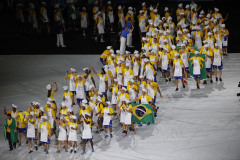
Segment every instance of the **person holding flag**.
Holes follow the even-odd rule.
[[[206,58],[205,60],[201,57],[198,56],[199,52],[197,51],[195,51],[195,56],[191,57],[189,60],[193,62],[189,65],[192,65],[193,67],[193,75],[195,80],[197,84],[197,89],[200,89],[199,84],[200,84],[201,70],[203,66],[202,62],[206,62]]]
[[[111,139],[112,137],[112,117],[114,114],[113,109],[109,106],[111,105],[110,101],[108,101],[104,103],[104,107],[101,112],[101,116],[103,117],[103,123],[105,130],[105,138],[109,137],[108,136],[108,127],[109,129]]]
[[[142,95],[141,95],[136,99],[132,102],[134,102],[139,101],[139,103],[145,105],[143,104],[148,104],[152,105],[153,101],[154,102],[153,98],[149,95],[148,96],[147,91],[144,87],[143,89],[142,91]],[[141,128],[142,124],[142,123],[140,123],[139,125]],[[146,124],[149,125],[150,125],[150,123]]]
[[[14,118],[13,119],[10,113],[7,114],[7,119],[4,121],[3,128],[5,141],[7,139],[8,141],[10,150],[8,151],[12,151],[13,150],[13,146],[15,150],[16,148],[16,144],[18,140],[18,138],[16,128],[16,122]]]

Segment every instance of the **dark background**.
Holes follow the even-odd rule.
[[[5,7],[1,10],[0,17],[1,21],[0,38],[0,50],[1,54],[101,54],[107,45],[112,45],[116,51],[119,47],[119,37],[116,31],[115,35],[107,32],[104,38],[106,41],[105,43],[95,42],[93,38],[92,32],[93,32],[92,26],[89,26],[88,31],[88,35],[86,39],[81,36],[81,31],[76,32],[74,31],[69,31],[64,34],[64,42],[67,47],[65,48],[56,48],[56,38],[54,29],[51,35],[43,34],[39,34],[33,33],[32,28],[32,24],[26,23],[24,26],[24,32],[19,32],[16,30],[17,26],[17,23],[15,19],[14,11],[9,10],[9,9]],[[232,1],[228,0],[224,1],[210,0],[212,1],[196,1],[196,3],[202,7],[199,12],[203,9],[206,13],[208,9],[212,11],[214,7],[218,7],[224,18],[228,12],[228,19],[225,24],[230,33],[229,40],[228,53],[240,53],[240,46],[239,41],[240,31],[239,33],[240,26],[239,17],[240,13],[240,9],[237,3],[238,1]],[[176,24],[175,10],[176,12],[178,1],[174,0],[145,0],[147,5],[152,4],[160,3],[159,8],[160,14],[162,18],[164,15],[164,7],[166,6],[173,9],[173,19]],[[116,5],[115,9],[117,10],[118,3],[126,5],[126,9],[129,6],[135,7],[137,10],[137,14],[141,6],[142,1],[134,0],[115,0],[111,1]],[[141,44],[140,43],[138,31],[138,27],[134,30],[133,39],[133,45],[136,47],[128,50],[132,51],[135,49],[140,49]],[[90,20],[92,20],[92,5],[88,4],[86,0],[84,0],[77,4],[79,7],[86,6],[89,13]],[[49,13],[53,12],[53,8],[54,7],[50,6],[48,11]],[[191,2],[180,1],[185,5]],[[137,19],[135,19],[137,24],[138,24]],[[90,21],[91,25],[93,23]],[[117,15],[114,16],[117,18]],[[50,27],[54,28],[53,26]]]

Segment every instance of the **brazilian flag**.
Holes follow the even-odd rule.
[[[131,103],[132,107],[132,113],[133,117],[132,118],[133,122],[140,123],[140,122],[145,123],[152,123],[153,125],[154,121],[154,114],[152,105],[147,104],[143,104]]]

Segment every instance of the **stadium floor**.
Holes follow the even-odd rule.
[[[12,160],[16,159],[21,160],[29,159],[33,160],[48,159],[57,159],[61,160],[72,159],[129,159],[133,160],[137,159],[190,160],[238,160],[240,156],[239,150],[240,146],[240,121],[239,98],[235,96],[240,90],[237,86],[239,81],[240,73],[240,54],[230,54],[224,57],[223,83],[216,83],[213,77],[214,83],[205,85],[201,84],[199,90],[196,89],[195,81],[190,78],[188,86],[184,89],[180,88],[180,91],[175,92],[175,84],[172,82],[166,84],[159,71],[157,76],[161,91],[164,98],[161,100],[157,94],[157,104],[160,108],[154,125],[146,126],[145,124],[142,128],[136,127],[136,136],[130,132],[126,138],[122,136],[122,129],[117,120],[113,120],[113,139],[103,139],[104,134],[93,134],[93,139],[95,151],[93,154],[90,150],[90,145],[87,144],[86,155],[82,156],[81,153],[82,149],[79,146],[77,154],[66,153],[63,151],[59,154],[56,153],[57,149],[56,141],[52,141],[50,146],[49,155],[44,154],[42,146],[37,152],[35,151],[29,155],[29,146],[25,144],[13,151],[9,153],[8,143],[3,138],[3,134],[0,135],[0,148],[1,160]],[[61,102],[63,93],[62,86],[68,84],[64,79],[67,69],[73,67],[77,69],[77,73],[83,74],[82,68],[92,65],[98,72],[101,65],[98,55],[8,55],[0,57],[0,66],[2,69],[0,79],[0,105],[7,105],[7,110],[11,110],[11,104],[13,103],[19,106],[19,110],[27,110],[33,100],[38,101],[43,105],[47,102],[45,85],[57,80],[59,87],[59,91],[54,96],[59,107]],[[3,112],[0,112],[1,122],[5,119]],[[0,125],[0,132],[2,133],[2,122]],[[97,85],[98,83],[97,77],[94,75]],[[80,133],[77,138],[79,138],[78,145],[80,142]],[[76,107],[74,111],[79,111]]]

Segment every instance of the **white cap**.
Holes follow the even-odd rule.
[[[162,33],[163,33],[163,30],[160,30],[157,32]]]
[[[171,21],[172,19],[172,17],[170,15],[168,18],[168,21]]]
[[[183,44],[181,44],[181,47],[185,47],[186,46],[183,42]]]
[[[138,77],[141,79],[145,77],[142,75]]]
[[[186,9],[190,7],[188,4],[185,6]]]
[[[42,119],[46,119],[47,121],[47,116],[41,116]]]
[[[64,86],[63,88],[64,90],[68,90],[68,86]]]
[[[40,103],[39,102],[35,102],[35,106],[36,105],[40,106]]]
[[[208,32],[208,35],[212,35],[212,33],[210,32]]]
[[[205,44],[204,47],[207,48],[210,46],[207,44]]]
[[[134,80],[132,79],[130,79],[130,82],[134,83]]]
[[[184,39],[183,44],[186,46],[185,44],[187,44],[187,41],[185,40]],[[187,38],[186,36],[185,38]]]
[[[73,114],[72,119],[76,120],[78,118],[74,115]]]
[[[144,3],[143,1],[142,6],[146,5],[145,1]]]
[[[149,9],[151,12],[153,9],[152,5]]]
[[[128,91],[127,90],[125,87],[122,87],[122,90]]]
[[[49,96],[48,101],[52,101],[54,100],[50,97]]]
[[[72,68],[69,69],[74,72],[76,71],[76,69]]]
[[[44,108],[42,107],[39,108],[41,109],[39,110],[44,111]]]
[[[14,104],[12,104],[12,108],[13,107],[17,109],[19,107]]]
[[[61,103],[62,107],[66,107],[66,103],[64,102]]]
[[[129,51],[125,51],[127,55],[128,54],[131,53]]]
[[[147,92],[145,88],[144,89],[143,87],[142,92]]]
[[[139,13],[144,13],[144,11],[142,10],[140,10]]]
[[[116,53],[120,53],[120,50],[116,50]]]
[[[135,58],[136,56],[138,59],[139,55],[140,54],[135,54]]]
[[[140,52],[136,50],[133,52],[137,54]]]
[[[46,87],[47,90],[51,90],[51,85],[49,83]]]
[[[72,108],[69,107],[68,110],[68,112],[72,112]]]
[[[110,101],[106,101],[106,102],[110,107],[111,103]]]
[[[221,24],[221,27],[225,27],[225,24]]]
[[[215,11],[219,11],[219,9],[218,8],[214,8]]]
[[[177,46],[173,45],[171,47],[173,50],[177,48],[175,47]]]
[[[102,95],[102,92],[98,92],[99,95]]]
[[[167,39],[164,39],[163,42],[168,42]]]
[[[110,50],[112,47],[113,46],[106,46],[108,47],[106,48]]]
[[[179,6],[177,7],[182,7],[182,3],[181,3],[177,5]]]
[[[157,12],[158,12],[158,9],[155,9],[152,11]]]
[[[175,55],[175,57],[180,55],[177,53],[173,54]]]
[[[28,114],[34,116],[34,112],[32,111]]]
[[[114,79],[114,82],[118,82],[118,79]]]
[[[199,13],[201,14],[204,14],[205,12],[203,10]]]
[[[146,40],[146,37],[142,37],[142,40]]]
[[[182,34],[182,31],[179,30],[177,33],[178,34]]]
[[[123,84],[121,82],[117,82],[119,83],[117,84],[122,86]]]
[[[134,9],[130,6],[129,8],[128,6],[128,10],[132,10]]]
[[[164,11],[168,11],[168,7],[165,7]]]
[[[120,4],[118,7],[118,10],[121,10],[122,8],[122,6]]]
[[[218,43],[215,43],[215,47],[218,46],[219,46]]]
[[[149,62],[149,59],[145,58],[144,61],[145,62]]]
[[[88,70],[88,68],[83,68],[83,72],[84,71]]]
[[[53,104],[49,101],[47,101],[47,104],[51,105]]]
[[[86,103],[85,104],[88,102],[85,98],[84,100],[83,98],[82,103]]]
[[[195,54],[199,54],[199,52],[197,51],[195,51]]]
[[[115,57],[115,54],[113,53],[110,55],[113,57]]]
[[[182,12],[180,12],[180,15],[184,15],[184,13]]]

